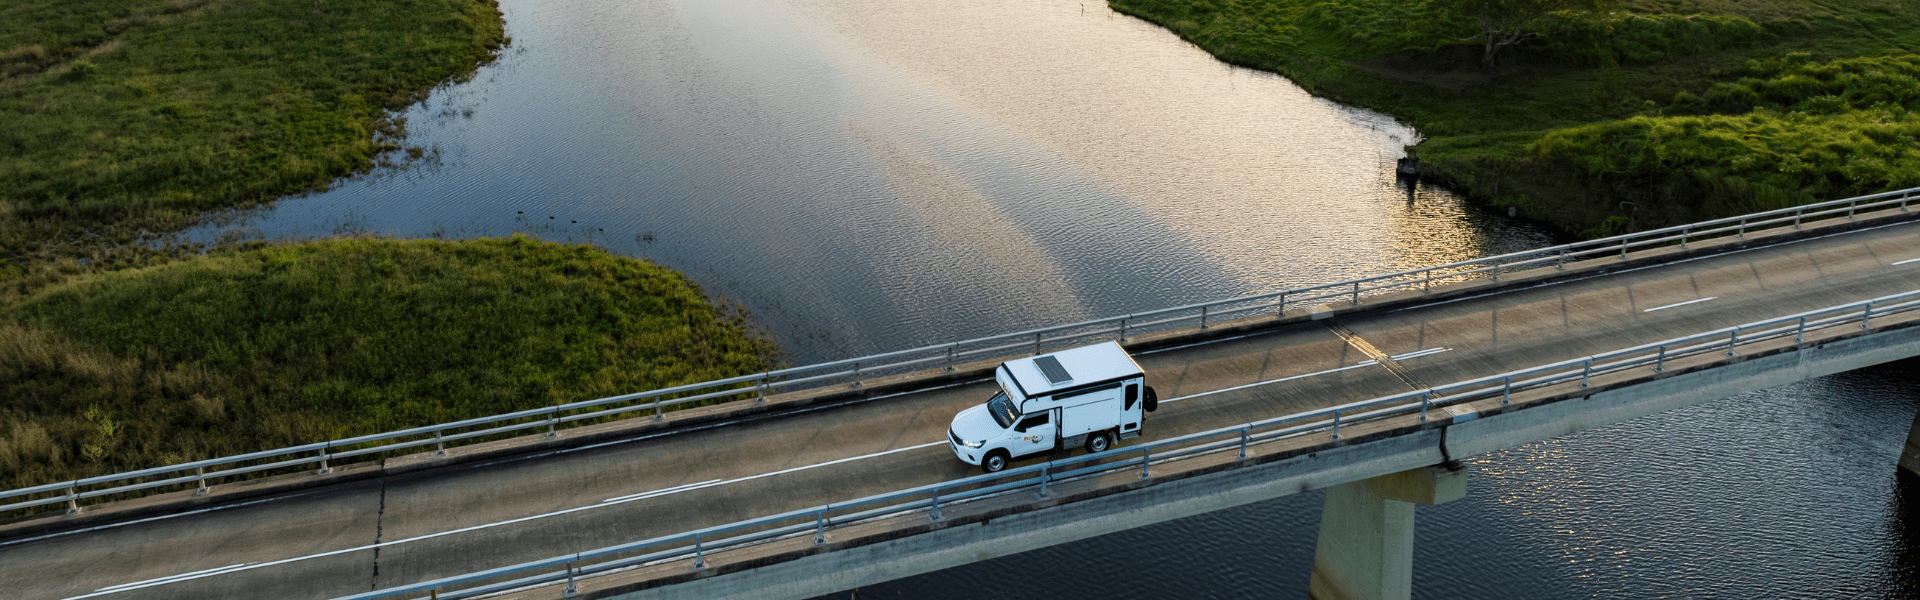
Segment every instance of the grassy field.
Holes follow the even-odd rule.
[[[1114,9],[1158,23],[1230,63],[1282,73],[1316,94],[1394,114],[1416,126],[1426,138],[1413,152],[1431,169],[1484,203],[1515,207],[1524,215],[1559,225],[1578,235],[1596,236],[1920,184],[1920,55],[1920,1],[1892,0],[1734,2],[1730,0],[1628,0],[1609,12],[1555,15],[1535,28],[1538,35],[1510,49],[1491,71],[1483,67],[1472,21],[1451,4],[1384,0],[1109,0]]]
[[[81,275],[12,302],[0,315],[0,388],[9,392],[0,412],[0,489],[513,411],[763,371],[778,362],[774,343],[749,331],[738,313],[718,310],[691,281],[666,268],[584,247],[514,238],[460,241],[348,239],[224,250],[152,266]]]
[[[403,129],[383,112],[413,103],[438,83],[470,73],[505,42],[502,18],[492,0],[12,0],[0,4],[0,143],[0,261],[0,283],[51,259],[138,252],[127,244],[189,224],[206,210],[250,205],[325,185],[332,179],[371,167],[385,151],[404,148]]]

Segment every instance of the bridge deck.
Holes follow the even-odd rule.
[[[942,439],[952,414],[987,397],[991,383],[982,381],[778,418],[436,471],[428,475],[352,483],[206,511],[0,544],[0,586],[23,598],[260,596],[326,598],[543,558],[966,476],[974,471],[951,456]],[[1405,391],[1417,382],[1444,383],[1920,288],[1920,262],[1893,264],[1920,257],[1920,224],[1910,223],[1544,285],[1503,289],[1452,302],[1338,318],[1336,324],[1397,361],[1404,373],[1393,373],[1319,321],[1243,337],[1144,354],[1137,358],[1164,399],[1289,377],[1288,382],[1166,403],[1148,419],[1146,437],[1165,438]],[[157,579],[236,566],[243,569],[151,584]]]

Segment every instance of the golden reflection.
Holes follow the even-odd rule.
[[[1246,285],[1248,291],[1322,282],[1329,276],[1381,271],[1401,263],[1402,245],[1393,222],[1400,207],[1382,205],[1378,198],[1392,196],[1392,164],[1415,133],[1384,116],[1315,99],[1282,77],[1230,67],[1157,27],[1113,12],[1103,4],[1064,0],[991,0],[903,5],[894,0],[787,0],[837,35],[843,35],[921,86],[989,118],[1014,135],[1067,158],[1118,190],[1138,209],[1160,220]],[[1460,227],[1458,221],[1432,227]]]
[[[1045,314],[1064,322],[1085,319],[1085,311],[1073,301],[1078,297],[1059,265],[987,196],[949,168],[911,135],[860,116],[848,121],[850,132],[883,167],[902,205],[908,209],[914,220],[887,226],[918,233],[895,238],[898,243],[884,250],[893,254],[875,261],[889,280],[881,283],[891,299],[918,316],[943,314],[923,290],[940,288],[939,282],[957,280],[982,283],[971,293],[992,298],[997,306],[1027,314]]]

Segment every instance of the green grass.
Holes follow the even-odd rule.
[[[1736,2],[1729,0],[1628,0],[1619,10],[1597,15],[1560,15],[1540,27],[1540,35],[1511,50],[1515,62],[1492,77],[1479,68],[1471,22],[1442,4],[1376,0],[1109,0],[1115,9],[1162,25],[1230,63],[1280,72],[1318,95],[1394,114],[1416,126],[1427,138],[1412,151],[1456,187],[1486,203],[1514,206],[1524,214],[1587,236],[1656,227],[1755,210],[1916,185],[1913,66],[1920,60],[1920,3],[1891,0]],[[1629,221],[1622,200],[1639,206],[1638,216]]]
[[[383,151],[400,148],[403,131],[384,111],[405,107],[440,82],[470,73],[504,43],[503,22],[492,0],[14,0],[0,5],[0,226],[0,256],[19,271],[32,260],[86,255],[103,243],[122,244],[187,225],[205,210],[252,205],[295,192],[325,187],[331,179],[369,168]]]
[[[9,392],[0,414],[0,487],[8,488],[435,423],[758,372],[773,367],[778,351],[771,341],[749,332],[739,314],[716,309],[695,285],[669,269],[585,247],[514,238],[459,241],[347,239],[224,250],[152,266],[76,275],[15,302],[0,317],[0,388]]]

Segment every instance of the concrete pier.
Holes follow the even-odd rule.
[[[1437,466],[1414,469],[1333,486],[1327,488],[1308,594],[1315,600],[1381,600],[1410,598],[1415,504],[1442,504],[1465,496],[1467,474],[1465,469]]]

